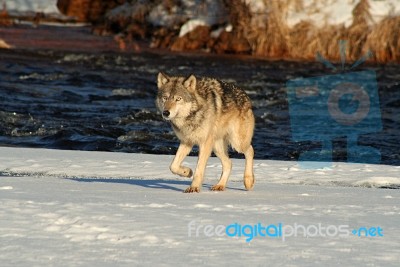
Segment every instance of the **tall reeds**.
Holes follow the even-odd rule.
[[[353,21],[349,28],[342,25],[316,25],[309,21],[302,21],[290,28],[286,23],[286,19],[289,5],[294,5],[296,9],[302,9],[303,0],[285,0],[281,1],[263,0],[266,10],[258,12],[251,11],[249,16],[238,16],[239,21],[235,21],[234,29],[248,41],[251,47],[251,53],[254,55],[273,58],[284,58],[307,59],[315,58],[316,52],[320,53],[329,60],[337,61],[341,58],[338,46],[339,40],[347,40],[347,60],[356,60],[368,51],[372,52],[374,61],[382,62],[395,61],[400,62],[400,16],[389,16],[378,23],[374,23],[370,11],[369,0],[360,0],[352,11]],[[235,0],[243,3],[231,8],[237,13],[249,13],[250,7],[239,0]],[[237,11],[238,8],[247,9],[247,11]]]

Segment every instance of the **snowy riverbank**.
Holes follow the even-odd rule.
[[[255,164],[256,184],[254,191],[244,191],[241,180],[243,160],[234,160],[231,179],[226,192],[212,192],[208,189],[219,177],[220,165],[216,158],[210,158],[203,190],[200,194],[183,194],[182,191],[191,181],[172,175],[168,169],[172,156],[14,148],[0,148],[0,260],[3,266],[134,266],[207,265],[216,266],[267,265],[274,266],[307,266],[314,265],[337,266],[395,266],[399,263],[398,245],[400,241],[400,209],[399,205],[400,191],[364,187],[371,186],[400,185],[400,166],[334,163],[331,169],[321,170],[301,170],[295,162],[256,160]],[[258,225],[282,226],[287,236],[267,236],[253,235],[251,242],[246,242],[246,236],[232,237],[235,225]],[[218,226],[225,227],[232,226],[228,232],[214,231]],[[186,164],[193,168],[196,158],[187,158]],[[299,231],[297,237],[289,232],[297,227]],[[303,225],[306,230],[306,238],[301,230]]]
[[[397,42],[400,8],[398,0],[360,0],[356,1],[340,0],[325,1],[321,0],[278,1],[240,0],[232,1],[226,6],[223,1],[195,1],[191,0],[173,1],[135,1],[118,6],[111,4],[97,5],[95,1],[67,1],[63,4],[58,3],[61,13],[70,17],[60,16],[56,0],[27,1],[23,0],[12,1],[6,0],[5,5],[12,16],[30,14],[30,20],[36,17],[35,24],[46,24],[48,19],[40,19],[41,16],[49,17],[51,24],[77,19],[82,22],[97,22],[92,31],[99,35],[115,35],[121,50],[125,50],[130,47],[139,50],[138,40],[147,42],[149,47],[174,51],[205,51],[214,53],[247,54],[265,58],[280,59],[313,60],[317,51],[330,61],[340,61],[338,42],[344,39],[348,41],[347,60],[354,61],[366,55],[368,51],[372,52],[371,61],[383,63],[400,61]]]

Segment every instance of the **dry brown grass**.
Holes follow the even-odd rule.
[[[252,54],[257,56],[272,57],[274,58],[287,56],[288,52],[288,35],[289,29],[284,22],[283,14],[285,13],[287,6],[285,1],[272,1],[264,0],[264,4],[266,5],[268,12],[253,13],[248,16],[238,18],[242,20],[245,19],[241,24],[245,25],[243,28],[244,37],[249,43],[252,50]],[[249,9],[248,5],[243,7]]]
[[[376,61],[381,62],[395,61],[400,62],[400,17],[388,17],[377,24],[373,24],[372,17],[369,11],[370,7],[368,0],[360,0],[353,10],[353,24],[347,28],[343,25],[330,25],[322,27],[318,27],[310,22],[303,21],[290,28],[285,23],[285,18],[289,5],[294,5],[295,10],[301,10],[303,6],[303,0],[286,0],[280,1],[264,0],[268,13],[249,13],[249,7],[245,5],[239,0],[235,0],[235,12],[243,15],[235,17],[234,32],[248,41],[251,47],[251,53],[258,56],[277,58],[315,59],[316,53],[320,52],[324,57],[332,61],[340,61],[340,50],[338,44],[340,40],[346,40],[346,61],[354,61],[363,56],[367,51],[371,50]],[[242,14],[249,14],[249,17]]]
[[[388,17],[382,20],[379,24],[374,27],[367,37],[364,47],[370,49],[374,55],[374,59],[378,62],[386,62],[393,61],[400,62],[400,16],[395,17]]]
[[[289,51],[288,44],[288,37],[289,29],[284,20],[283,14],[285,13],[286,5],[284,5],[284,1],[268,1],[264,0],[266,4],[269,11],[266,17],[266,23],[264,27],[260,26],[257,22],[254,28],[256,30],[250,31],[249,40],[255,47],[253,54],[260,56],[268,55],[275,58],[278,57],[283,57],[287,56]],[[260,36],[256,36],[259,32]]]
[[[2,6],[2,10],[0,12],[0,26],[9,26],[13,25],[13,21],[12,20],[9,16],[7,9],[6,3],[4,2]]]
[[[226,5],[230,7],[229,14],[230,18],[229,18],[233,27],[233,34],[235,39],[240,39],[247,40],[246,35],[247,37],[247,30],[248,26],[251,22],[251,19],[252,15],[248,6],[241,0],[233,0],[231,1],[227,1]],[[229,5],[228,2],[232,2]]]
[[[351,26],[344,30],[344,34],[343,38],[348,41],[347,52],[347,59],[353,61],[359,59],[362,55],[366,53],[368,49],[364,47],[368,34],[371,30],[369,25],[372,21],[372,17],[369,11],[370,7],[368,0],[361,0],[355,7],[352,12],[353,17],[353,21]]]
[[[370,11],[370,0],[352,0],[359,2],[352,11],[353,21],[349,28],[342,25],[321,25],[316,25],[308,21],[302,21],[290,28],[286,23],[287,17],[290,8],[300,12],[305,9],[303,0],[262,0],[266,8],[255,12],[242,0],[223,0],[228,11],[229,20],[233,27],[231,32],[223,31],[219,38],[213,38],[209,35],[213,29],[200,28],[182,38],[178,37],[180,24],[171,29],[146,27],[146,17],[152,6],[145,6],[141,13],[135,5],[136,16],[123,20],[117,17],[115,21],[111,21],[109,27],[117,25],[122,29],[129,38],[152,36],[152,47],[170,48],[177,51],[197,49],[202,49],[219,53],[244,53],[269,58],[282,58],[315,60],[317,52],[330,61],[340,61],[340,50],[338,44],[340,40],[346,40],[346,62],[355,61],[364,55],[370,50],[374,56],[371,60],[382,62],[395,61],[400,63],[400,16],[394,17],[388,17],[378,23],[374,23]],[[172,12],[172,7],[179,5],[180,0],[157,0],[150,3],[161,3]],[[319,5],[313,5],[315,13]],[[135,27],[130,26],[133,23]]]
[[[250,23],[251,15],[250,10],[244,2],[240,0],[224,0],[225,6],[228,12],[229,20],[231,23],[234,31],[228,32],[224,31],[220,34],[218,38],[214,39],[210,39],[208,43],[208,48],[212,51],[219,53],[235,53],[246,54],[250,53],[251,49],[250,45],[246,37],[246,29]]]
[[[290,29],[289,34],[289,39],[288,43],[289,51],[290,55],[295,58],[304,58],[311,59],[316,56],[312,54],[316,51],[311,49],[309,45],[313,41],[315,33],[315,29],[313,24],[307,21],[302,21],[294,26],[294,27]]]

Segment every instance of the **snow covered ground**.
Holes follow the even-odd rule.
[[[210,158],[203,190],[198,194],[183,194],[183,190],[190,184],[190,180],[172,175],[168,168],[172,156],[97,152],[69,151],[0,147],[0,266],[192,266],[200,265],[217,266],[377,266],[398,266],[400,237],[400,190],[381,189],[375,188],[383,185],[400,186],[400,166],[334,163],[331,169],[315,170],[303,170],[294,162],[255,160],[256,185],[254,191],[244,191],[241,180],[244,164],[243,160],[234,160],[231,178],[226,192],[209,192],[210,186],[218,180],[220,164],[217,158]],[[190,157],[185,162],[186,166],[195,167],[196,158]]]
[[[7,10],[13,14],[15,13],[34,12],[42,12],[48,14],[59,14],[59,11],[56,5],[57,4],[57,0],[0,0],[0,4],[4,4],[6,5]],[[3,7],[2,5],[0,6]]]
[[[383,189],[378,187],[400,187],[400,166],[334,163],[331,168],[319,170],[304,170],[295,162],[255,160],[256,185],[253,192],[243,191],[242,177],[244,160],[233,160],[233,169],[227,192],[213,192],[208,189],[217,181],[221,167],[216,157],[209,160],[204,187],[200,194],[182,194],[183,190],[190,184],[190,180],[172,175],[168,169],[173,156],[15,148],[0,147],[0,266],[186,266],[190,265],[231,266],[398,266],[400,259],[400,190]],[[9,11],[58,13],[54,1],[5,0]],[[347,23],[352,10],[348,6],[337,10],[337,23]],[[396,0],[372,1],[372,9],[382,11],[377,5],[394,2],[392,12],[398,14],[399,6]],[[194,169],[196,158],[189,157],[184,164]],[[302,13],[292,15],[293,21],[303,17]]]

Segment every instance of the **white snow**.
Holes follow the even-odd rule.
[[[328,1],[324,0],[303,0],[303,9],[299,10],[295,10],[295,2],[291,3],[287,17],[287,23],[289,28],[302,21],[310,21],[315,25],[321,27],[328,25],[338,25],[343,24],[347,27],[349,27],[353,20],[352,12],[354,8],[360,1],[346,0],[332,0]],[[371,23],[379,23],[385,16],[400,16],[400,0],[369,0],[370,8],[370,12],[372,19]]]
[[[59,14],[59,11],[56,5],[57,4],[57,0],[0,0],[1,7],[2,9],[4,2],[6,5],[6,7],[9,12],[13,13],[18,12],[18,13],[31,12],[41,12],[49,14]]]
[[[206,172],[206,178],[201,194],[185,194],[181,192],[190,184],[190,179],[178,177],[170,173],[168,166],[173,156],[98,152],[69,151],[0,147],[0,261],[2,266],[229,266],[397,266],[400,259],[398,251],[400,242],[400,190],[378,189],[373,187],[384,185],[400,185],[400,166],[336,163],[329,169],[317,170],[304,170],[295,162],[255,160],[256,185],[253,192],[243,191],[242,177],[244,162],[238,159],[233,160],[232,174],[226,192],[209,192],[210,186],[217,181],[221,167],[217,158],[210,158]],[[224,231],[225,227],[258,225],[284,225],[286,237],[253,236],[251,242],[246,242],[246,236],[230,237]],[[185,161],[186,166],[195,167],[196,158],[190,157]],[[296,227],[300,229],[297,237],[289,233]],[[307,234],[301,231],[302,227],[307,228]]]
[[[225,9],[224,11],[222,1],[209,0],[203,1],[199,5],[199,1],[189,0],[185,0],[181,2],[181,7],[175,6],[169,10],[165,9],[165,4],[161,3],[152,9],[147,19],[150,23],[156,26],[173,27],[184,22],[184,29],[181,29],[180,36],[184,35],[184,32],[187,32],[188,28],[193,30],[195,24],[202,25],[215,25],[227,22],[227,14]]]
[[[354,8],[361,0],[310,0],[294,1],[286,0],[287,8],[284,12],[286,23],[290,28],[302,21],[307,21],[312,23],[318,27],[325,27],[328,25],[343,25],[348,28],[352,23],[353,19],[352,12]],[[173,25],[185,22],[181,27],[179,36],[182,36],[199,25],[206,25],[210,26],[223,24],[227,22],[224,19],[227,15],[223,7],[222,1],[206,1],[201,4],[194,0],[184,0],[182,10],[175,6],[171,11],[167,11],[162,4],[158,5],[150,12],[149,21],[152,25],[171,27]],[[378,23],[384,18],[388,16],[400,16],[400,0],[369,0],[371,19],[370,24]],[[253,25],[260,25],[262,28],[270,11],[269,7],[261,0],[241,0],[249,6],[251,11],[255,14],[252,18],[253,20]]]
[[[192,31],[199,26],[205,26],[209,25],[207,22],[201,19],[191,19],[183,24],[180,29],[179,37],[181,37],[188,33]]]
[[[332,25],[345,24],[346,27],[350,26],[352,22],[352,11],[358,2],[359,1],[330,1],[327,4],[326,1],[317,1],[307,0],[303,2],[304,9],[299,11],[294,10],[294,6],[291,6],[288,15],[287,20],[289,28],[302,21],[309,21],[317,26]]]
[[[352,21],[352,10],[359,1],[349,0],[302,0],[302,9],[298,8],[297,1],[288,1],[288,10],[286,20],[289,27],[293,26],[301,21],[310,21],[316,25],[322,27],[328,25],[333,25],[344,24],[346,27],[351,25]],[[172,27],[173,24],[190,19],[201,21],[203,25],[209,25],[222,24],[226,22],[226,11],[224,10],[222,1],[207,0],[200,5],[194,0],[186,0],[182,2],[183,8],[173,7],[171,11],[167,11],[161,4],[155,7],[150,13],[148,20],[155,25],[162,26]],[[0,0],[0,4],[5,3],[9,12],[41,12],[51,14],[59,14],[56,4],[58,0]],[[374,24],[378,22],[387,16],[396,16],[400,15],[400,0],[369,0],[371,16]],[[268,10],[262,0],[242,0],[248,4],[253,12],[268,14]],[[130,15],[129,9],[127,9],[121,12]],[[181,29],[181,34],[185,33],[189,29]]]

